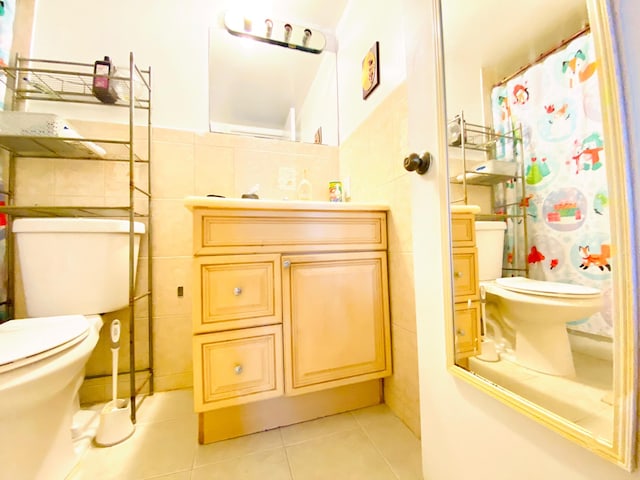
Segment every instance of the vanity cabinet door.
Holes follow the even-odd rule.
[[[204,256],[194,258],[194,302],[193,329],[195,333],[201,333],[281,323],[281,277],[280,256],[276,254],[252,255]]]
[[[195,409],[199,412],[276,397],[283,395],[282,334],[281,325],[270,326],[213,333],[194,336],[193,344],[194,360],[194,397]]]
[[[464,248],[453,248],[453,268],[454,298],[455,302],[466,301],[469,297],[476,301],[479,297],[479,284],[477,276],[477,253],[475,247],[468,247]]]
[[[283,257],[283,327],[285,362],[285,391],[288,396],[384,377],[391,374],[391,356],[386,252],[363,252],[357,253],[293,255]]]
[[[455,356],[457,360],[480,354],[480,334],[479,330],[480,322],[480,302],[470,302],[455,303],[454,315],[455,341]]]

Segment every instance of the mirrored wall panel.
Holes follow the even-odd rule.
[[[511,403],[560,431],[629,468],[633,407],[633,356],[628,347],[636,341],[626,337],[632,317],[624,308],[625,280],[632,268],[626,256],[613,253],[624,250],[630,224],[619,185],[624,184],[624,159],[620,156],[622,140],[611,119],[619,117],[618,105],[602,101],[602,92],[615,90],[616,84],[603,86],[599,70],[612,61],[602,43],[608,32],[592,15],[603,21],[603,2],[531,0],[511,2],[509,9],[501,8],[501,1],[470,2],[442,0],[452,235],[455,355],[454,364],[485,382],[488,391],[507,392]]]

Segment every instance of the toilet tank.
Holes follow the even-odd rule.
[[[128,220],[85,218],[23,218],[14,220],[12,227],[15,237],[18,260],[22,279],[27,315],[33,317],[74,314],[98,314],[114,311],[127,306],[129,302],[129,232],[130,224]],[[145,224],[134,221],[134,279],[136,272],[140,239],[145,230]]]
[[[475,221],[476,237],[476,243],[478,259],[478,272],[480,281],[493,280],[502,277],[502,267],[504,243],[504,237],[507,224],[503,221]]]

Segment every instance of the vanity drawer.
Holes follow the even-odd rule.
[[[480,342],[480,302],[476,301],[455,304],[454,317],[455,351],[456,355],[456,359],[464,358],[481,353],[479,348]]]
[[[199,412],[271,398],[283,395],[283,358],[281,325],[269,326],[198,335],[194,336],[193,345],[194,359],[194,396],[195,410]]]
[[[470,247],[466,248],[457,248],[453,249],[453,268],[454,298],[455,302],[465,301],[470,298],[476,301],[479,297],[479,293],[477,273],[477,253],[476,248]]]
[[[340,251],[383,250],[387,248],[386,224],[386,212],[372,211],[307,211],[302,215],[296,211],[255,209],[230,209],[212,210],[194,210],[194,255],[244,253],[272,253],[284,251],[291,253],[313,251]]]
[[[193,327],[194,333],[200,333],[280,323],[282,322],[281,305],[281,278],[280,255],[266,254],[261,255],[210,256],[195,257]]]
[[[459,213],[451,216],[451,229],[452,247],[471,247],[475,245],[475,218],[474,214]]]

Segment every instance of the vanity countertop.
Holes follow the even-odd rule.
[[[227,209],[275,210],[318,211],[388,211],[390,206],[381,204],[344,202],[312,201],[280,200],[246,199],[228,198],[197,196],[189,196],[184,199],[185,206],[191,210],[198,208]]]
[[[479,214],[481,210],[479,206],[475,205],[451,205],[450,207],[450,211],[452,214],[455,213],[468,213]]]

